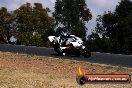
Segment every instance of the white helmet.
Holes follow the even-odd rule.
[[[67,36],[67,33],[66,33],[62,31],[61,36],[65,36],[63,37]]]

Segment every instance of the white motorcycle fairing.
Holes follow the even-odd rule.
[[[77,37],[74,35],[70,35],[69,37],[62,39],[60,35],[59,37],[53,36],[49,36],[48,38],[49,40],[52,44],[54,49],[58,54],[63,55],[68,54],[66,55],[74,54],[81,55],[85,57],[89,57],[88,58],[92,55],[91,54],[88,50],[87,51],[84,45],[83,47],[83,42],[81,38]]]
[[[55,40],[55,36],[49,36],[48,38],[50,42],[53,42]]]

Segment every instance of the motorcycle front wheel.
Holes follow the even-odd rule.
[[[56,51],[58,55],[62,55],[63,54],[63,50],[60,49],[60,46],[58,42],[53,41],[52,43],[53,49],[54,47],[55,53]]]
[[[86,49],[82,49],[81,52],[83,57],[84,56],[86,58],[90,58],[91,56],[91,52]]]
[[[54,49],[59,55],[63,55],[63,51],[59,48],[54,48]]]

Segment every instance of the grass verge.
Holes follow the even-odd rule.
[[[54,58],[42,56],[38,56],[25,54],[21,54],[5,52],[0,52],[0,88],[132,88],[132,83],[128,84],[87,84],[83,86],[78,85],[76,82],[77,68],[80,66],[87,69],[87,73],[92,74],[96,74],[94,73],[101,74],[131,74],[132,76],[132,70],[131,68],[127,68],[115,66],[109,66],[105,65],[95,64],[88,62],[71,60],[59,58]]]

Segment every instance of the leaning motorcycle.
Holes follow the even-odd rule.
[[[87,58],[91,57],[91,52],[85,48],[85,45],[84,47],[82,39],[74,35],[69,35],[69,37],[64,39],[65,40],[62,40],[60,35],[59,37],[53,36],[49,36],[48,38],[52,45],[52,46],[56,52],[60,55],[75,55],[80,56],[81,55]]]

